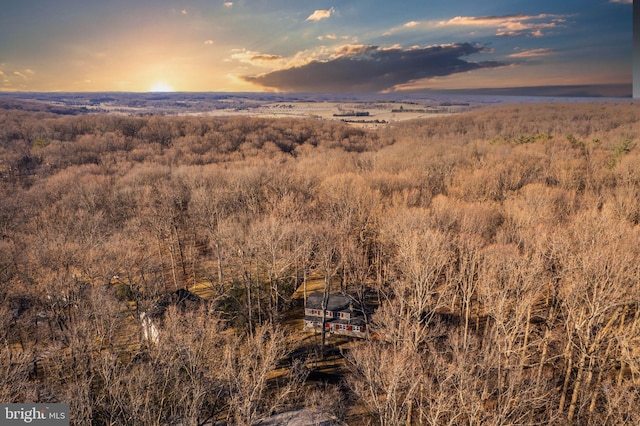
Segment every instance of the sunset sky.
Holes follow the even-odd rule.
[[[0,91],[203,91],[388,92],[407,90],[567,85],[632,84],[632,0],[443,0],[390,1],[368,0],[179,0],[4,0],[0,8]]]

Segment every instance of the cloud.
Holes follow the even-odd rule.
[[[633,0],[609,0],[610,3],[629,4],[633,4]]]
[[[364,55],[379,48],[377,46],[365,45],[345,45],[337,48],[333,56],[334,59],[341,57],[348,56]]]
[[[229,2],[224,2],[224,6],[228,8],[229,8],[233,7],[234,3],[232,2],[227,1]]]
[[[496,36],[510,37],[519,36],[527,36],[540,37],[544,35],[544,31],[561,27],[566,23],[566,15],[544,14],[532,15],[517,14],[513,15],[476,17],[462,16],[458,16],[448,20],[438,22],[437,26],[458,26],[481,27],[496,28]]]
[[[237,60],[241,62],[250,62],[251,57],[259,54],[260,53],[256,52],[249,51],[245,49],[232,49],[231,54],[229,60]]]
[[[186,15],[188,14],[188,11],[186,9],[182,9],[181,12],[181,14]]]
[[[411,22],[406,22],[406,23],[399,26],[394,27],[382,33],[383,36],[390,36],[399,32],[414,29],[417,27],[425,24],[425,22],[413,21],[409,21]]]
[[[329,34],[325,35],[321,35],[316,38],[320,41],[331,40],[329,41],[343,40],[349,42],[356,43],[358,42],[358,38],[359,37],[346,35],[338,36],[334,34]]]
[[[461,58],[474,54],[486,52],[482,46],[467,43],[462,43],[403,49],[398,47],[386,48],[362,45],[344,46],[337,50],[332,58],[325,60],[315,60],[306,64],[279,70],[256,76],[245,76],[242,80],[261,86],[284,91],[305,92],[378,92],[391,90],[395,87],[415,80],[443,76],[485,68],[498,67],[506,64],[497,62],[471,62]]]
[[[244,49],[236,49],[232,51],[231,58],[233,60],[237,60],[243,63],[267,67],[272,69],[283,65],[284,61],[282,56],[278,55],[261,53]]]
[[[206,40],[205,39],[204,44],[208,45],[212,45],[213,44],[213,40]]]
[[[272,61],[283,60],[282,56],[278,55],[258,54],[259,55],[255,55],[250,58],[251,61]]]
[[[335,11],[333,7],[327,10],[316,10],[304,21],[318,21],[329,18]]]
[[[554,53],[555,51],[554,49],[546,48],[539,48],[520,52],[509,55],[509,57],[518,58],[526,58],[544,56]]]

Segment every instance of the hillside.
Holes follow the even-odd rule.
[[[74,424],[253,424],[288,409],[317,408],[350,424],[640,424],[640,166],[638,106],[633,103],[603,103],[502,105],[423,120],[408,120],[369,130],[320,119],[89,114],[65,115],[50,111],[0,109],[0,401],[70,402]],[[332,284],[332,290],[375,301],[378,309],[370,319],[373,338],[320,348],[317,339],[291,326],[293,312],[301,306],[291,295],[309,276]],[[159,338],[145,341],[141,311],[155,318]],[[322,357],[343,363],[338,377],[320,375]],[[203,299],[175,301],[187,289]]]

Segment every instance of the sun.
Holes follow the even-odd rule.
[[[156,82],[150,87],[149,92],[172,92],[174,91],[173,87],[161,81],[157,81],[159,82]]]

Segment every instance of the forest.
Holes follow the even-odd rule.
[[[465,113],[391,124],[374,131],[318,119],[92,114],[73,115],[5,108],[0,116],[0,402],[69,402],[73,425],[256,425],[277,413],[303,407],[322,410],[349,425],[605,425],[640,424],[640,162],[638,105],[629,102],[541,103],[489,106]],[[318,380],[314,370],[329,348],[310,347],[302,328],[288,325],[296,305],[292,293],[312,277],[321,278],[332,291],[375,303],[367,339],[355,339],[339,351],[344,363],[338,380]],[[158,318],[157,336],[145,339],[144,314]],[[183,289],[204,297],[172,304]]]

